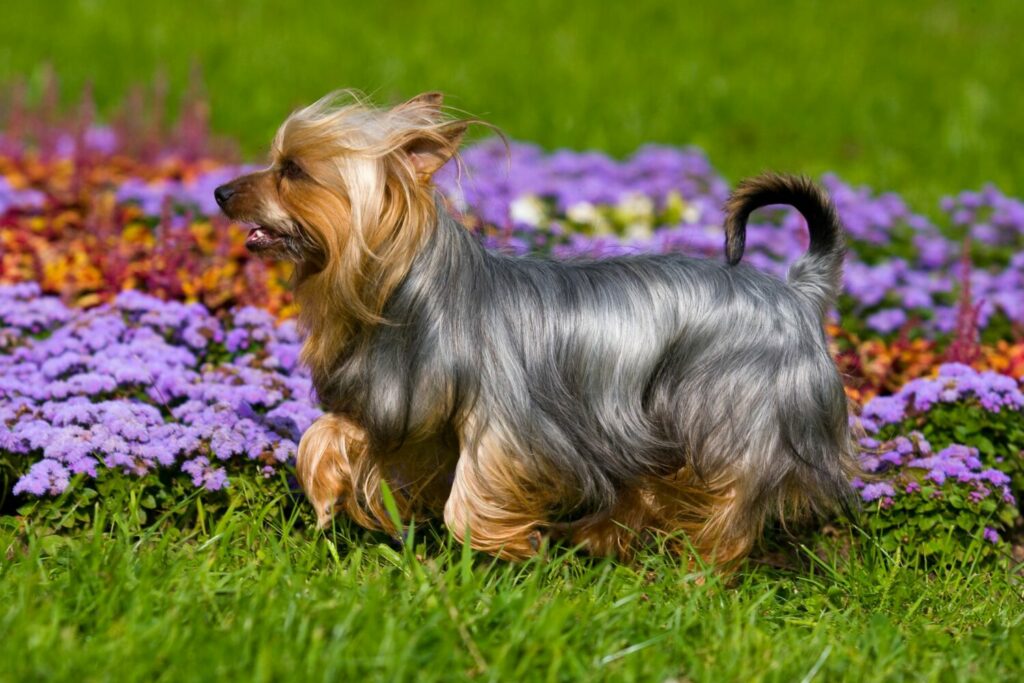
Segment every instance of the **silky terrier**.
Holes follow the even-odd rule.
[[[450,213],[432,183],[432,175],[455,156],[470,121],[446,117],[439,93],[428,93],[389,109],[376,108],[353,96],[330,96],[292,114],[276,132],[270,166],[217,188],[215,198],[229,218],[253,224],[245,245],[260,256],[293,261],[300,324],[306,335],[302,355],[326,412],[303,434],[297,456],[297,474],[322,526],[340,509],[364,527],[396,531],[383,488],[385,483],[402,519],[441,517],[454,537],[502,558],[523,559],[536,554],[548,537],[564,540],[595,554],[628,557],[643,540],[662,535],[674,548],[725,567],[747,554],[769,520],[846,505],[856,461],[843,384],[828,349],[822,321],[838,294],[845,248],[843,230],[830,199],[807,179],[768,174],[741,183],[726,205],[726,263],[670,254],[562,261],[491,253]],[[760,206],[791,204],[807,218],[810,248],[793,266],[786,282],[741,263],[748,215]]]

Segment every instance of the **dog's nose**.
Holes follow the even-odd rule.
[[[222,209],[225,207],[225,203],[235,194],[235,190],[230,185],[226,184],[216,188],[214,192],[215,199],[217,203]]]

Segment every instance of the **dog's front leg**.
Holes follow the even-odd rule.
[[[328,413],[317,419],[306,431],[301,438],[296,459],[296,468],[299,481],[316,512],[319,527],[324,527],[339,509],[347,504],[353,493],[351,458],[362,455],[366,447],[365,432],[343,417]]]

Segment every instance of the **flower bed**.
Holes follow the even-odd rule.
[[[163,468],[184,472],[195,486],[216,491],[227,484],[227,472],[243,463],[267,477],[293,457],[297,440],[320,412],[312,401],[309,377],[296,365],[300,344],[293,322],[276,325],[272,316],[262,309],[242,308],[214,315],[200,305],[165,302],[145,294],[125,292],[111,303],[88,310],[68,308],[55,298],[41,297],[35,283],[0,288],[0,455],[22,472],[12,493],[33,496],[62,494],[75,474],[95,478],[109,470],[142,477]]]
[[[266,311],[249,307],[212,313],[201,305],[165,302],[145,294],[126,291],[110,303],[87,310],[67,307],[56,298],[41,296],[36,284],[0,287],[0,459],[19,475],[12,492],[27,498],[62,494],[77,474],[91,481],[116,473],[138,477],[162,474],[213,492],[227,485],[229,472],[268,477],[292,458],[298,438],[318,414],[309,378],[297,363],[300,341],[292,321],[277,323]],[[866,478],[854,482],[869,512],[868,525],[878,532],[880,541],[893,549],[912,543],[921,553],[960,552],[978,537],[997,550],[1017,520],[1016,498],[1024,492],[1024,392],[1013,377],[956,364],[944,364],[934,378],[913,379],[892,395],[873,398],[864,407],[860,421],[870,437],[863,439]]]
[[[874,398],[863,407],[861,423],[869,435],[860,442],[865,449],[862,461],[868,477],[853,482],[871,513],[867,522],[889,549],[912,546],[924,554],[962,552],[972,539],[982,538],[993,546],[1001,543],[1001,530],[1012,528],[1018,517],[1017,500],[1024,492],[1024,394],[1017,380],[991,371],[980,372],[958,363],[939,366],[937,377],[911,380],[893,395]]]

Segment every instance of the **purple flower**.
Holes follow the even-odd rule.
[[[861,491],[861,497],[866,502],[870,502],[878,499],[884,496],[891,497],[895,495],[895,491],[891,484],[884,482],[877,482],[865,486]]]
[[[902,421],[905,417],[906,402],[902,397],[898,396],[886,397],[881,396],[873,399],[866,404],[862,412],[862,417],[866,418],[880,425],[897,423]]]
[[[883,334],[887,334],[895,331],[901,327],[907,320],[907,315],[902,309],[884,309],[873,314],[866,319],[866,324],[872,329]]]
[[[181,469],[191,476],[193,484],[197,487],[201,487],[211,491],[216,491],[224,488],[227,484],[226,474],[223,468],[211,466],[207,458],[201,456],[181,464]]]
[[[70,474],[66,468],[58,462],[48,459],[44,459],[33,464],[28,473],[16,482],[12,492],[16,495],[25,493],[37,496],[50,495],[58,495],[66,490],[70,480]]]

